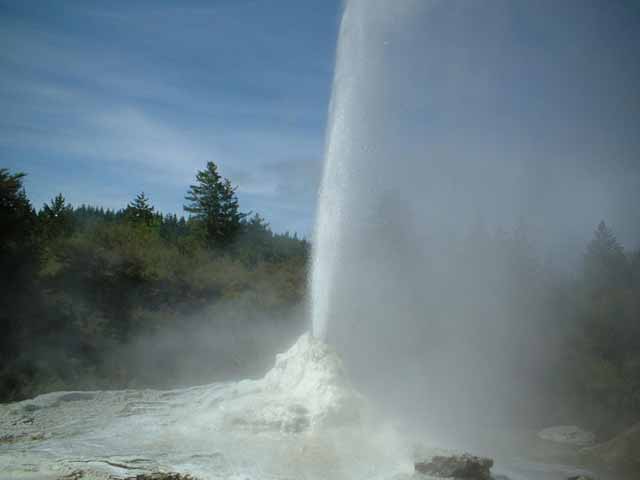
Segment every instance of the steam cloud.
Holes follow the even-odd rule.
[[[335,345],[366,390],[404,413],[413,422],[455,425],[461,434],[486,423],[513,423],[533,398],[533,381],[559,349],[545,334],[544,289],[539,276],[528,275],[529,264],[512,265],[513,251],[487,248],[499,235],[535,245],[531,252],[551,264],[549,282],[566,267],[558,261],[567,250],[578,252],[602,217],[613,223],[624,239],[637,234],[637,216],[627,208],[632,198],[637,205],[640,181],[634,147],[610,112],[624,106],[625,92],[612,90],[614,80],[585,76],[587,62],[601,61],[617,73],[626,67],[611,61],[612,46],[599,42],[608,27],[608,18],[578,4],[562,4],[551,21],[547,14],[551,5],[498,2],[467,2],[348,0],[345,5],[339,41],[316,230],[312,283],[312,314],[315,334]],[[592,20],[595,31],[581,25],[584,19]]]

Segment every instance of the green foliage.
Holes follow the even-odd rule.
[[[24,177],[23,173],[11,174],[5,169],[0,169],[0,363],[15,355],[19,339],[23,337],[27,328],[32,323],[33,305],[29,302],[35,290],[35,280],[40,262],[40,247],[37,236],[37,217],[25,193],[22,181]]]
[[[131,366],[117,356],[119,349],[160,329],[178,327],[185,316],[192,316],[206,306],[213,311],[221,305],[240,301],[248,317],[236,321],[251,324],[258,312],[280,314],[302,300],[304,293],[307,243],[294,237],[273,234],[264,220],[257,215],[246,222],[229,181],[219,178],[214,165],[210,164],[191,191],[195,205],[190,219],[156,212],[146,195],[141,193],[121,211],[83,205],[73,209],[60,193],[36,214],[25,194],[22,183],[23,175],[0,171],[0,340],[0,400],[16,400],[52,389],[124,387],[135,384]],[[138,378],[157,381],[159,377],[136,372]]]
[[[43,231],[43,236],[49,240],[54,240],[62,236],[68,236],[73,231],[73,209],[71,205],[67,203],[63,195],[59,194],[53,198],[49,204],[44,204],[42,209],[38,214],[40,226]]]
[[[140,223],[151,226],[155,219],[154,208],[150,203],[149,198],[142,192],[136,196],[136,198],[130,203],[128,205],[124,211],[125,217],[129,220],[136,223]]]
[[[274,234],[265,220],[257,213],[247,219],[243,220],[241,233],[232,247],[235,256],[245,263],[250,268],[254,268],[262,262],[280,262],[289,258],[301,258],[306,259],[310,249],[307,241],[298,239],[296,235],[292,236],[288,233],[282,234]]]
[[[30,244],[34,236],[34,228],[36,219],[34,210],[26,196],[22,183],[25,173],[10,174],[7,169],[0,169],[0,253],[7,255],[11,252],[19,252],[25,247],[25,243]]]
[[[212,162],[208,162],[205,170],[198,171],[196,175],[196,184],[191,185],[185,199],[188,203],[184,205],[184,209],[201,227],[208,244],[213,247],[220,248],[226,247],[235,240],[242,227],[242,220],[246,217],[245,213],[240,212],[238,200],[234,188],[228,179],[222,177],[218,172],[216,164]]]
[[[189,233],[189,227],[184,217],[178,219],[177,215],[169,214],[161,217],[159,221],[159,231],[162,238],[172,243],[177,243],[182,238],[186,237]]]

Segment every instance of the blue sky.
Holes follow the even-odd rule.
[[[0,166],[27,172],[26,189],[36,208],[60,191],[74,204],[88,203],[121,209],[139,191],[145,191],[159,210],[181,213],[184,194],[195,173],[212,159],[237,186],[242,208],[262,213],[277,231],[310,232],[321,165],[327,107],[329,99],[340,7],[339,1],[302,2],[295,0],[217,0],[198,2],[141,1],[137,2],[65,1],[0,1],[0,100],[4,113],[0,121]]]
[[[238,188],[242,208],[262,213],[276,231],[311,232],[319,182],[341,4],[340,0],[226,0],[186,1],[0,0],[0,166],[28,173],[26,188],[36,208],[61,191],[72,204],[87,203],[122,209],[140,190],[148,194],[159,211],[181,213],[185,192],[196,171],[213,159]],[[627,239],[640,235],[640,132],[640,9],[634,1],[564,0],[517,1],[495,0],[488,2],[432,2],[440,6],[437,18],[417,17],[414,31],[426,30],[423,39],[399,48],[387,74],[397,88],[406,88],[405,103],[393,106],[381,119],[366,119],[385,128],[395,110],[401,140],[420,148],[429,124],[443,126],[441,167],[456,169],[456,157],[503,154],[501,161],[510,168],[522,167],[524,188],[513,182],[526,213],[554,219],[563,224],[568,212],[590,211],[578,228],[587,232],[596,219],[605,218]],[[483,130],[480,143],[455,133],[466,128],[467,132]],[[479,179],[464,161],[460,175]],[[439,152],[433,146],[425,148],[426,159]],[[418,165],[412,177],[428,176]]]

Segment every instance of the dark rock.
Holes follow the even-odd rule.
[[[24,433],[4,435],[0,436],[0,444],[12,444],[20,442],[29,441],[38,441],[43,440],[47,437],[44,433],[40,432],[35,432],[33,433]]]
[[[62,395],[57,398],[57,403],[76,401],[91,400],[95,398],[96,394],[92,392],[70,392]]]
[[[196,480],[195,478],[189,475],[184,475],[176,473],[147,473],[145,474],[140,474],[133,477],[129,477],[124,480]]]
[[[61,480],[81,480],[85,478],[85,472],[81,470],[77,470],[63,476],[58,479]]]
[[[444,456],[435,456],[428,462],[418,462],[413,465],[417,472],[437,477],[448,478],[476,480],[491,480],[490,470],[493,465],[493,459],[477,457],[467,454],[462,455]]]

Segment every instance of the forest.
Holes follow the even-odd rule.
[[[276,330],[298,331],[285,323],[293,318],[288,312],[301,303],[305,290],[308,242],[294,235],[273,233],[261,215],[241,212],[233,186],[219,175],[216,164],[208,163],[187,193],[185,207],[188,218],[156,212],[147,194],[141,193],[119,211],[84,205],[72,208],[61,193],[37,211],[27,197],[23,185],[24,174],[0,169],[0,390],[0,402],[14,401],[55,390],[176,386],[176,382],[204,383],[239,370],[249,374],[259,361],[261,351],[269,347],[269,337],[281,348]],[[237,335],[238,329],[246,330],[248,322],[254,324],[254,339]],[[211,359],[211,363],[187,364],[194,358]],[[236,358],[232,351],[245,351],[250,358]],[[274,350],[263,352],[271,358]]]
[[[157,212],[148,196],[142,192],[117,211],[91,205],[69,206],[62,193],[38,209],[30,202],[23,185],[24,173],[0,170],[0,402],[11,402],[54,390],[125,388],[169,388],[262,373],[272,356],[306,328],[304,311],[310,243],[294,234],[273,232],[260,214],[242,212],[233,184],[219,174],[216,164],[209,162],[185,193],[184,216]],[[534,254],[522,232],[486,234],[466,240],[474,243],[473,252],[484,252],[476,262],[501,256],[515,272],[511,295],[518,306],[533,305],[519,317],[522,344],[534,351],[538,343],[555,342],[557,354],[541,363],[544,368],[522,371],[564,408],[591,422],[594,429],[604,435],[640,419],[640,251],[626,251],[604,220],[596,226],[591,240],[578,254],[580,261],[570,273],[554,274]]]

